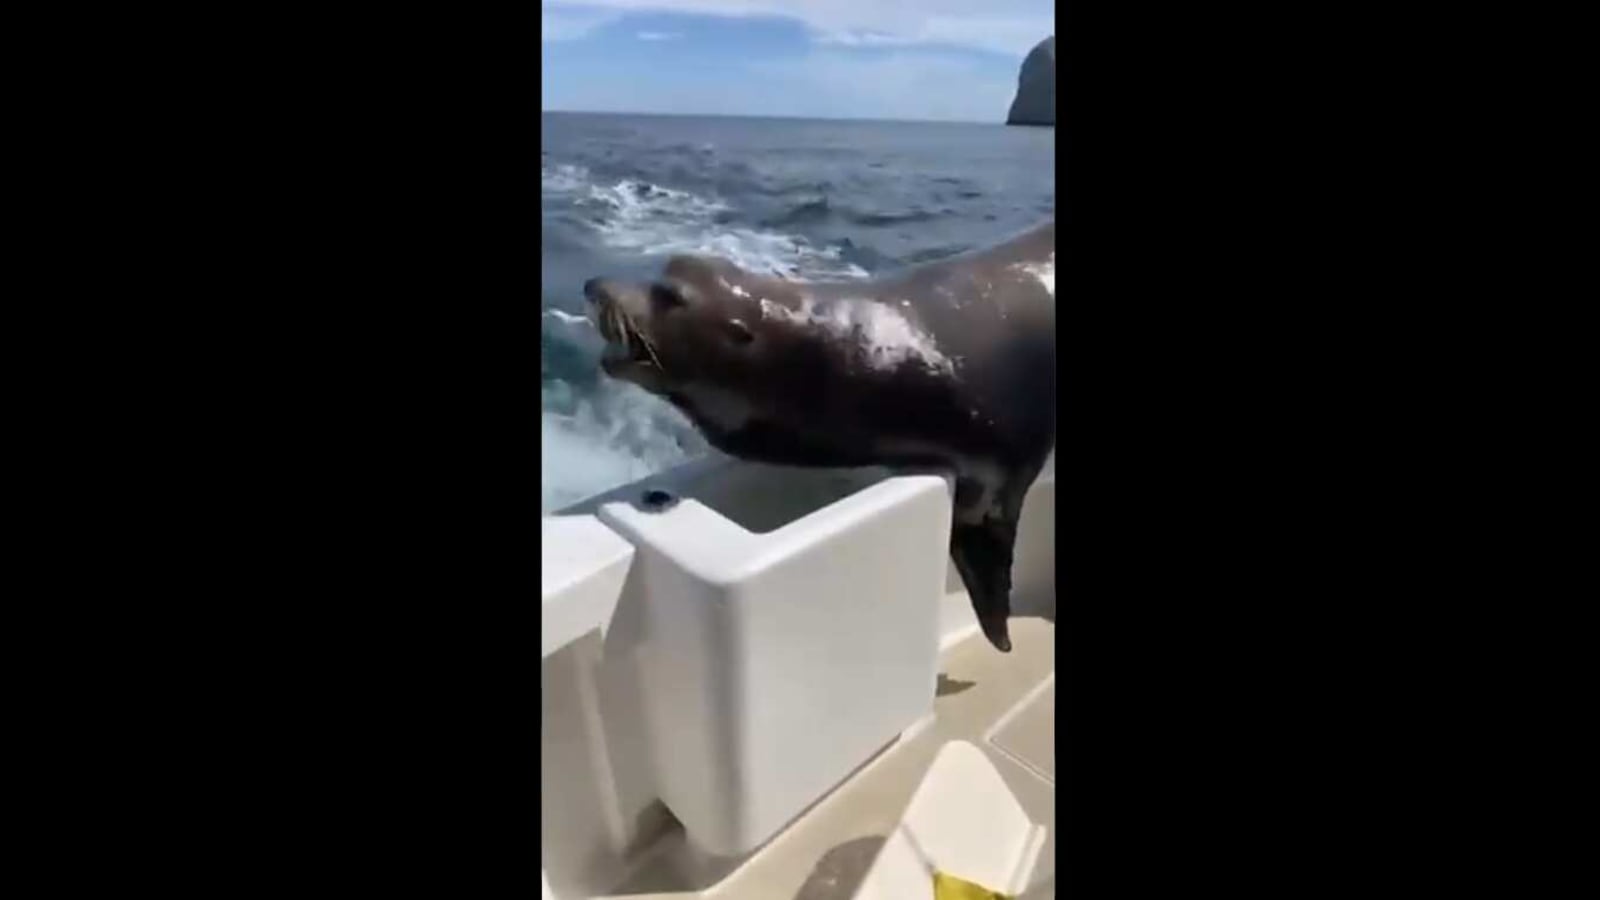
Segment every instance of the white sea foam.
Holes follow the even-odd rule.
[[[557,194],[570,193],[588,185],[589,172],[581,166],[569,164],[557,164],[552,166],[541,166],[541,189],[543,193],[553,193]]]
[[[543,189],[574,196],[577,207],[593,212],[590,224],[605,244],[616,249],[650,255],[705,254],[721,256],[750,271],[802,280],[866,278],[869,272],[840,258],[837,248],[815,246],[801,236],[728,224],[719,220],[730,208],[721,200],[631,179],[608,183],[594,181],[588,172],[576,166],[558,165],[541,170]]]
[[[586,326],[592,327],[592,323],[586,316],[569,313],[556,309],[548,309],[544,311],[544,315],[554,318],[561,322],[573,325]]]
[[[596,494],[673,466],[704,452],[705,442],[673,407],[634,386],[610,380],[600,382],[597,390],[578,396],[566,382],[547,382],[542,393],[541,513],[547,514]]]

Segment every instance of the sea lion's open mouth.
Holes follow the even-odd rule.
[[[661,368],[659,360],[641,328],[613,301],[603,296],[592,300],[592,307],[596,327],[607,342],[601,358],[602,367],[608,372],[630,365]]]

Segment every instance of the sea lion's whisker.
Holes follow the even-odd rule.
[[[659,369],[663,368],[660,361],[650,340],[646,338],[642,331],[635,327],[634,335],[651,358],[656,367]]]
[[[616,333],[616,339],[625,351],[630,349],[629,333],[626,323],[626,316],[617,308],[613,306],[610,311],[612,320],[612,326]]]

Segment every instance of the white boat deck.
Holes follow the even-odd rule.
[[[933,896],[933,871],[1031,900],[1055,896],[1055,673],[1054,470],[1050,466],[1030,493],[1018,539],[1009,655],[994,650],[977,629],[966,593],[949,562],[950,489],[942,477],[871,472],[795,471],[706,459],[603,495],[544,521],[541,856],[546,899],[907,900]],[[667,488],[682,501],[645,509],[634,502],[645,488]]]

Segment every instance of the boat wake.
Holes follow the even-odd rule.
[[[845,258],[843,246],[817,246],[802,236],[768,228],[736,224],[737,214],[725,201],[628,177],[609,182],[592,178],[582,166],[561,164],[542,169],[541,183],[547,202],[565,203],[607,248],[648,257],[665,257],[676,254],[711,254],[723,256],[749,270],[805,280],[866,278],[869,272]]]

